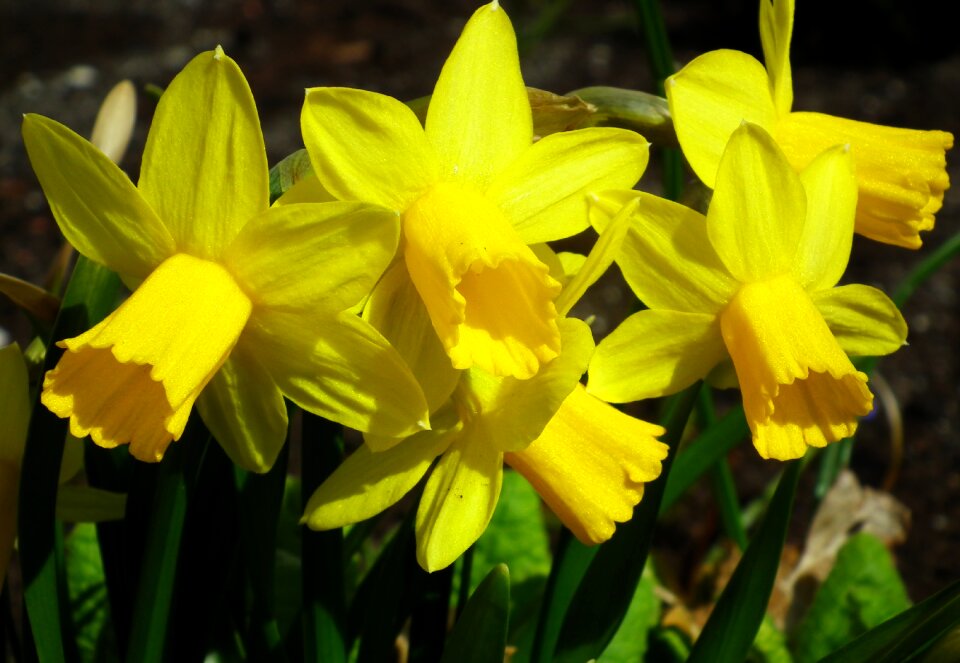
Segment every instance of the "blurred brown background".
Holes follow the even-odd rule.
[[[298,122],[304,87],[322,85],[362,87],[409,100],[429,93],[444,59],[476,3],[462,0],[303,1],[217,0],[0,0],[0,271],[40,283],[61,240],[19,141],[20,116],[27,111],[45,114],[89,135],[101,98],[119,80],[130,77],[140,90],[137,128],[123,165],[135,181],[153,103],[142,91],[147,84],[165,85],[194,54],[221,44],[244,70],[258,103],[271,164],[301,146]],[[796,107],[887,124],[960,132],[960,54],[954,29],[936,12],[939,3],[872,0],[855,3],[798,0],[793,53]],[[893,493],[914,512],[909,540],[896,551],[912,597],[918,601],[960,575],[960,362],[959,261],[955,261],[924,286],[904,311],[910,330],[910,346],[880,364],[879,372],[890,385],[904,419],[905,458]],[[519,34],[524,73],[528,85],[561,92],[599,83],[652,91],[652,83],[633,8],[627,0],[503,0]],[[666,0],[663,9],[678,65],[707,50],[724,47],[759,54],[755,0]],[[960,191],[949,191],[935,230],[918,253],[857,239],[847,281],[873,284],[889,292],[915,264],[959,228]],[[878,487],[890,466],[890,434],[882,415],[865,422],[852,464],[864,482]],[[610,279],[590,295],[603,312],[594,327],[599,339],[630,310],[629,293]],[[755,496],[777,468],[761,461],[747,444],[731,457],[745,499]],[[708,497],[701,497],[704,508],[684,536],[672,535],[666,540],[690,548],[716,534]],[[6,300],[0,299],[0,326],[22,343],[29,339],[29,324]],[[656,192],[658,175],[653,165],[640,186]],[[960,182],[956,155],[948,155],[951,180]],[[800,504],[797,532],[810,523]],[[840,7],[857,15],[837,14]]]

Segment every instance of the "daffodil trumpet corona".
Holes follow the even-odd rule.
[[[95,147],[59,123],[36,114],[24,117],[23,134],[30,159],[62,232],[81,254],[118,272],[134,293],[102,322],[75,338],[57,341],[66,350],[58,365],[45,376],[41,400],[51,411],[68,420],[71,432],[107,448],[129,443],[131,454],[144,461],[159,461],[170,443],[179,438],[195,403],[212,434],[239,466],[262,473],[271,467],[286,437],[287,417],[284,396],[308,410],[364,432],[389,436],[407,435],[430,426],[425,396],[405,361],[356,310],[391,261],[400,239],[396,212],[363,202],[336,202],[269,205],[267,163],[258,116],[249,87],[237,65],[218,48],[195,57],[163,92],[149,132],[137,185]]]
[[[728,50],[712,51],[698,57],[668,79],[665,88],[676,133],[685,156],[701,181],[713,189],[720,158],[729,137],[743,120],[763,126],[778,143],[790,164],[799,171],[807,167],[822,151],[837,145],[849,145],[859,191],[855,228],[856,232],[875,240],[914,249],[921,246],[920,232],[932,230],[950,180],[946,171],[946,151],[953,147],[953,135],[943,131],[925,131],[890,127],[819,113],[794,111],[790,52],[795,0],[760,0],[760,29],[765,65],[743,52]]]
[[[905,344],[906,325],[895,305],[879,290],[858,284],[837,286],[849,259],[858,189],[851,150],[843,146],[828,149],[797,174],[774,139],[762,127],[744,122],[731,136],[716,173],[715,189],[706,217],[679,204],[634,191],[612,191],[594,196],[590,219],[601,230],[627,200],[636,205],[631,227],[616,259],[633,291],[649,308],[630,317],[599,343],[589,369],[588,392],[610,402],[624,402],[674,393],[732,361],[755,446],[763,457],[785,460],[801,457],[809,446],[821,447],[854,434],[859,417],[870,412],[873,398],[865,375],[854,367],[847,355],[885,355]]]
[[[377,203],[401,215],[404,269],[394,277],[410,280],[423,303],[425,313],[454,371],[476,367],[496,376],[529,379],[561,354],[561,339],[554,299],[561,289],[529,246],[570,236],[587,228],[586,191],[634,186],[647,164],[648,144],[638,133],[616,128],[591,128],[549,135],[534,143],[531,107],[521,75],[513,27],[503,8],[495,1],[478,9],[466,25],[443,68],[432,95],[424,126],[404,103],[380,94],[347,88],[315,88],[308,90],[301,117],[304,142],[320,184],[336,199]]]

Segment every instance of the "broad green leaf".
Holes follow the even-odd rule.
[[[756,637],[766,613],[766,609],[773,586],[792,510],[794,496],[801,467],[798,461],[788,463],[762,521],[750,542],[734,573],[721,595],[692,650],[688,663],[742,663]]]
[[[956,581],[933,596],[871,629],[852,642],[822,659],[820,663],[861,663],[866,660],[872,663],[905,663],[938,641],[942,637],[960,624],[960,581]]]
[[[795,658],[798,663],[813,663],[896,614],[910,607],[910,602],[890,554],[882,542],[870,534],[860,533],[848,540],[839,551],[834,567],[815,595],[812,605],[797,630],[795,637]]]
[[[660,602],[655,593],[655,579],[648,570],[642,577],[634,593],[633,598],[623,621],[613,639],[599,658],[599,663],[638,663],[644,660],[648,646],[648,632],[660,622]]]
[[[114,640],[103,567],[95,528],[92,524],[84,523],[75,527],[65,541],[66,574],[72,614],[76,629],[77,644],[82,661],[92,663],[107,660],[114,660],[118,657],[117,644]]]
[[[510,576],[506,565],[500,564],[493,568],[472,594],[448,639],[440,663],[497,663],[503,660],[506,645],[510,597]]]

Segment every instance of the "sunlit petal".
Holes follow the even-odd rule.
[[[745,53],[729,50],[716,50],[699,56],[667,80],[665,88],[676,133],[685,157],[699,178],[710,188],[714,188],[717,171],[721,156],[732,133],[745,121],[756,124],[771,130],[778,116],[771,95],[767,72],[761,63]]]
[[[392,97],[367,91],[344,88],[315,88],[308,90],[301,116],[301,129],[314,171],[325,189],[341,200],[355,200],[378,204],[399,211],[404,209],[430,185],[439,179],[439,167],[436,154],[424,135],[421,124],[410,108]]]
[[[203,258],[215,258],[250,218],[269,207],[268,165],[256,107],[249,87],[239,67],[219,47],[195,57],[166,88],[157,106],[145,146],[138,188],[169,229],[178,249]]]
[[[665,310],[647,310],[633,314],[600,342],[589,367],[588,392],[606,401],[622,403],[675,393],[707,375],[726,355],[718,321],[715,315]]]
[[[788,272],[793,267],[806,217],[806,196],[800,179],[769,134],[759,126],[745,123],[734,132],[724,153],[718,170],[716,187],[707,215],[707,234],[720,259],[734,277],[743,282],[769,278]]]
[[[63,125],[44,117],[33,114],[24,116],[23,137],[29,157],[59,226],[65,237],[81,254],[126,276],[141,280],[175,251],[172,236],[126,175],[96,147]]]
[[[906,344],[907,330],[906,322],[894,303],[880,290],[864,285],[853,284],[811,293],[811,298],[843,350],[851,356],[882,356],[892,353]]]
[[[449,566],[479,538],[489,522],[497,503],[502,482],[502,466],[503,454],[490,443],[477,427],[468,424],[444,453],[425,485],[416,517],[415,527],[417,535],[417,560],[428,573]]]
[[[427,136],[439,155],[441,176],[445,179],[453,178],[469,184],[484,192],[494,177],[531,145],[533,137],[532,115],[527,93],[521,76],[514,32],[510,20],[497,1],[480,7],[467,23],[442,70],[429,105],[425,127]]]
[[[234,463],[252,472],[266,472],[272,467],[286,439],[288,422],[286,406],[282,395],[268,373],[259,362],[250,348],[241,340],[224,364],[207,385],[196,402],[198,411],[208,429]]]
[[[613,128],[591,128],[549,135],[539,141],[498,174],[486,195],[500,208],[525,243],[545,242],[568,237],[583,230],[588,226],[586,193],[593,191],[633,187],[644,171],[649,157],[649,145],[643,137],[631,131]]]

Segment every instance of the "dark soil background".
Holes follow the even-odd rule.
[[[0,0],[0,271],[40,283],[61,240],[19,139],[21,114],[42,113],[88,135],[102,97],[119,80],[130,77],[140,90],[137,129],[123,166],[135,178],[154,102],[142,91],[147,84],[165,85],[194,54],[221,44],[244,70],[258,103],[271,164],[301,146],[298,122],[304,87],[323,85],[362,87],[409,100],[430,93],[442,63],[477,1],[447,0],[314,1],[202,0]],[[960,52],[955,30],[942,18],[938,3],[871,0],[849,4],[857,19],[836,15],[846,3],[800,0],[793,43],[795,109],[820,111],[879,123],[960,133]],[[912,510],[913,524],[907,542],[895,551],[913,600],[920,600],[960,576],[960,371],[959,261],[954,261],[924,286],[903,311],[910,326],[910,346],[880,363],[879,372],[891,387],[905,422],[904,460],[892,493]],[[646,56],[631,4],[627,1],[503,0],[519,35],[526,84],[558,92],[599,84],[653,90]],[[726,47],[759,54],[755,0],[667,0],[662,4],[678,65],[707,50]],[[960,193],[949,190],[934,232],[926,235],[924,249],[914,252],[857,239],[846,281],[873,284],[889,293],[911,268],[958,229]],[[890,435],[882,416],[865,421],[852,463],[863,483],[878,487],[891,466]],[[747,444],[730,457],[745,500],[756,496],[778,468],[761,461]],[[598,339],[620,320],[630,305],[627,293],[610,278],[590,294],[601,313],[595,325]],[[679,544],[694,549],[716,531],[709,499],[703,498],[703,508]],[[29,323],[4,299],[0,303],[0,327],[21,344],[29,339]],[[658,190],[657,171],[652,165],[640,188]],[[949,156],[951,180],[960,182],[956,155]],[[810,521],[802,508],[795,524],[799,534]]]

